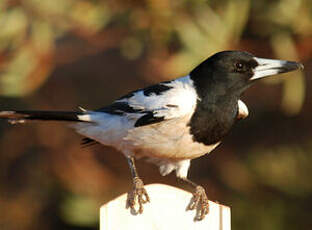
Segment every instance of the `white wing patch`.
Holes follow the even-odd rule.
[[[131,107],[137,110],[148,111],[152,111],[155,117],[164,117],[165,120],[183,116],[194,112],[197,100],[197,95],[192,81],[189,76],[188,76],[166,83],[160,83],[172,88],[163,92],[159,95],[155,94],[145,95],[143,90],[134,93],[132,97],[119,100],[116,102],[124,102],[128,103]],[[129,114],[130,117],[134,115],[137,117],[137,114]]]

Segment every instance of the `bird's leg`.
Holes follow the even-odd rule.
[[[138,175],[133,157],[127,157],[132,177],[133,182],[133,186],[131,191],[128,192],[127,203],[127,208],[129,207],[136,213],[142,213],[143,211],[143,204],[149,202],[150,200],[148,195],[144,187],[143,181],[140,179]],[[135,210],[135,208],[136,202],[139,206],[138,210]]]
[[[208,214],[209,210],[209,204],[207,196],[204,188],[201,186],[186,178],[179,178],[182,180],[192,186],[195,190],[195,191],[193,194],[193,196],[188,206],[187,205],[187,210],[192,210],[196,209],[196,213],[195,220],[200,220],[204,219],[205,215]]]

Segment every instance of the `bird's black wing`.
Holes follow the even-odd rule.
[[[134,126],[138,127],[158,123],[166,120],[184,116],[193,112],[197,101],[197,95],[193,85],[193,81],[188,76],[171,81],[163,82],[146,88],[134,91],[120,98],[110,105],[95,111],[108,113],[113,115],[126,116],[131,120],[135,120]]]

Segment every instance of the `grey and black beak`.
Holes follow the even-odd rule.
[[[255,61],[259,64],[254,68],[254,74],[250,79],[250,80],[254,80],[277,74],[284,73],[292,71],[299,69],[303,69],[304,68],[303,64],[296,62],[280,60],[269,59],[259,58],[254,57]]]

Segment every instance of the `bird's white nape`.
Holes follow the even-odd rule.
[[[238,112],[237,119],[242,119],[246,118],[249,114],[248,108],[245,103],[241,100],[238,100]]]

